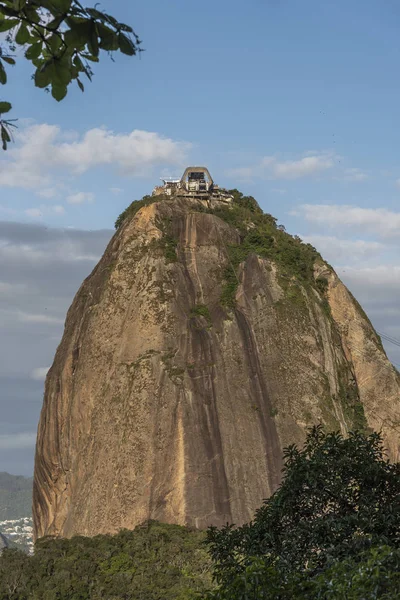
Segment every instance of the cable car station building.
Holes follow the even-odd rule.
[[[207,200],[217,200],[226,202],[230,202],[232,197],[227,191],[214,184],[212,177],[206,167],[187,167],[181,179],[166,178],[162,178],[163,186],[156,186],[153,191],[153,195],[163,195],[183,197],[189,197]]]

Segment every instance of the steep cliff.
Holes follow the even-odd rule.
[[[34,519],[36,536],[108,533],[130,528],[149,518],[199,527],[247,522],[264,499],[279,486],[283,446],[304,440],[306,426],[319,421],[331,429],[381,428],[392,459],[399,459],[400,389],[398,374],[388,361],[379,339],[365,315],[331,268],[326,265],[314,249],[282,231],[270,215],[263,215],[253,199],[236,194],[232,207],[217,203],[211,207],[196,200],[155,198],[131,205],[101,260],[79,290],[67,315],[64,335],[47,378],[43,407],[38,432],[34,484]]]

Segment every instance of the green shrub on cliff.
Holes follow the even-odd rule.
[[[229,262],[224,273],[225,284],[221,299],[222,303],[229,308],[235,308],[235,296],[238,284],[238,266],[252,254],[271,260],[278,265],[281,282],[286,287],[289,282],[294,280],[306,285],[315,286],[314,275],[314,265],[317,259],[323,260],[320,255],[312,245],[303,243],[299,237],[288,234],[282,226],[277,226],[277,220],[271,215],[262,211],[257,202],[252,196],[245,196],[236,189],[228,191],[233,197],[232,205],[219,206],[208,211],[217,216],[236,229],[240,236],[240,243],[226,246]]]
[[[136,200],[131,203],[118,217],[115,222],[115,229],[118,229],[124,222],[127,218],[131,218],[142,208],[151,204],[161,197],[155,197],[150,195],[146,195],[140,200]]]

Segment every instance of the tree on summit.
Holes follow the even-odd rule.
[[[4,42],[0,44],[0,84],[5,85],[7,81],[7,69],[16,63],[15,52],[18,46],[24,47],[24,56],[35,68],[33,78],[35,86],[49,90],[58,102],[66,96],[69,84],[74,80],[83,92],[84,86],[81,77],[84,76],[91,80],[93,73],[90,65],[99,61],[100,50],[110,53],[117,51],[132,56],[140,52],[141,41],[130,26],[120,22],[112,16],[98,9],[98,4],[93,8],[84,7],[78,0],[0,0],[0,36],[4,36]],[[14,119],[4,119],[3,115],[9,113],[12,107],[11,102],[0,100],[0,130],[3,150],[7,150],[7,145],[12,139],[11,128],[15,126]]]

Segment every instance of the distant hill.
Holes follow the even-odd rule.
[[[17,519],[23,517],[30,517],[32,510],[32,492],[33,478],[28,478],[21,476],[15,476],[5,472],[0,472],[0,521],[11,519]]]

